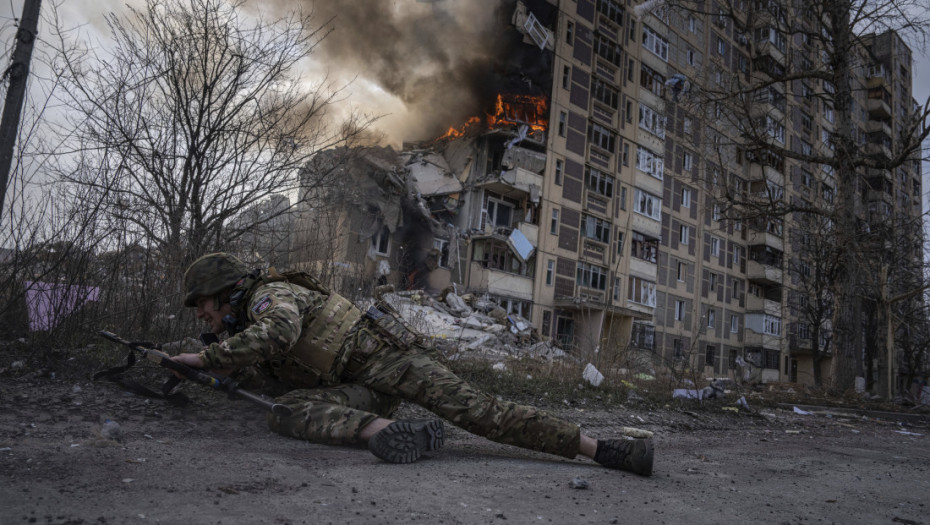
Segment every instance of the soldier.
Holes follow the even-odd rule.
[[[439,352],[423,337],[408,327],[387,305],[379,304],[364,313],[350,301],[322,286],[318,280],[305,273],[250,270],[243,262],[230,254],[216,253],[198,258],[184,274],[185,306],[196,307],[197,317],[207,323],[214,334],[229,333],[227,340],[204,347],[199,353],[183,353],[172,358],[191,367],[224,370],[245,386],[278,392],[277,401],[294,409],[291,416],[268,415],[269,426],[275,432],[317,443],[365,446],[376,456],[391,463],[411,463],[425,452],[438,449],[444,442],[443,419],[391,421],[390,416],[402,399],[411,401],[471,432],[499,442],[569,458],[584,455],[605,466],[648,476],[652,473],[653,449],[652,439],[620,439],[598,440],[581,433],[578,426],[535,408],[499,400],[473,388],[442,364]]]

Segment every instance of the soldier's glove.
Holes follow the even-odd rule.
[[[161,344],[160,349],[168,354],[175,355],[183,353],[196,353],[201,351],[204,345],[196,339],[189,337],[179,340]]]

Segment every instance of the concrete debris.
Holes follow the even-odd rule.
[[[497,371],[506,371],[507,369],[506,365],[502,362],[496,362],[491,368]]]
[[[582,377],[589,383],[593,386],[596,387],[600,386],[604,379],[604,377],[602,373],[596,369],[594,365],[588,362],[583,372]]]
[[[571,480],[569,484],[572,489],[584,490],[589,488],[589,482],[585,479],[579,476]]]
[[[118,441],[120,437],[121,433],[120,425],[116,422],[107,418],[100,429],[100,436],[104,439],[109,440],[113,440]]]
[[[801,415],[811,415],[812,413],[813,412],[806,411],[799,408],[795,406],[793,409],[794,413]]]
[[[687,389],[674,389],[672,394],[673,399],[699,399],[699,400],[703,398],[703,390]]]

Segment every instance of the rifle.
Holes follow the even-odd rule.
[[[212,388],[226,392],[231,399],[240,398],[249,401],[280,416],[289,416],[292,412],[290,407],[272,401],[243,389],[232,378],[212,372],[196,369],[175,361],[167,354],[147,343],[131,342],[107,331],[99,331],[99,335],[112,341],[130,347],[126,365],[105,370],[94,375],[93,380],[103,377],[115,382],[135,393],[151,397],[163,398],[177,405],[184,405],[189,401],[182,393],[171,393],[171,390],[181,381],[177,376],[173,376],[163,386],[161,395],[133,381],[123,378],[120,374],[135,363],[137,352],[143,358],[176,372],[190,380]]]

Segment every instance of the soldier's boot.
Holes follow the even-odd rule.
[[[594,459],[598,463],[609,468],[620,469],[644,476],[650,476],[653,468],[653,443],[651,439],[612,439],[610,440],[598,440]]]
[[[374,435],[369,441],[368,445],[371,452],[376,456],[388,462],[405,464],[414,462],[420,458],[423,452],[438,450],[444,444],[444,429],[442,419],[425,419],[423,420],[407,420],[395,421]]]

